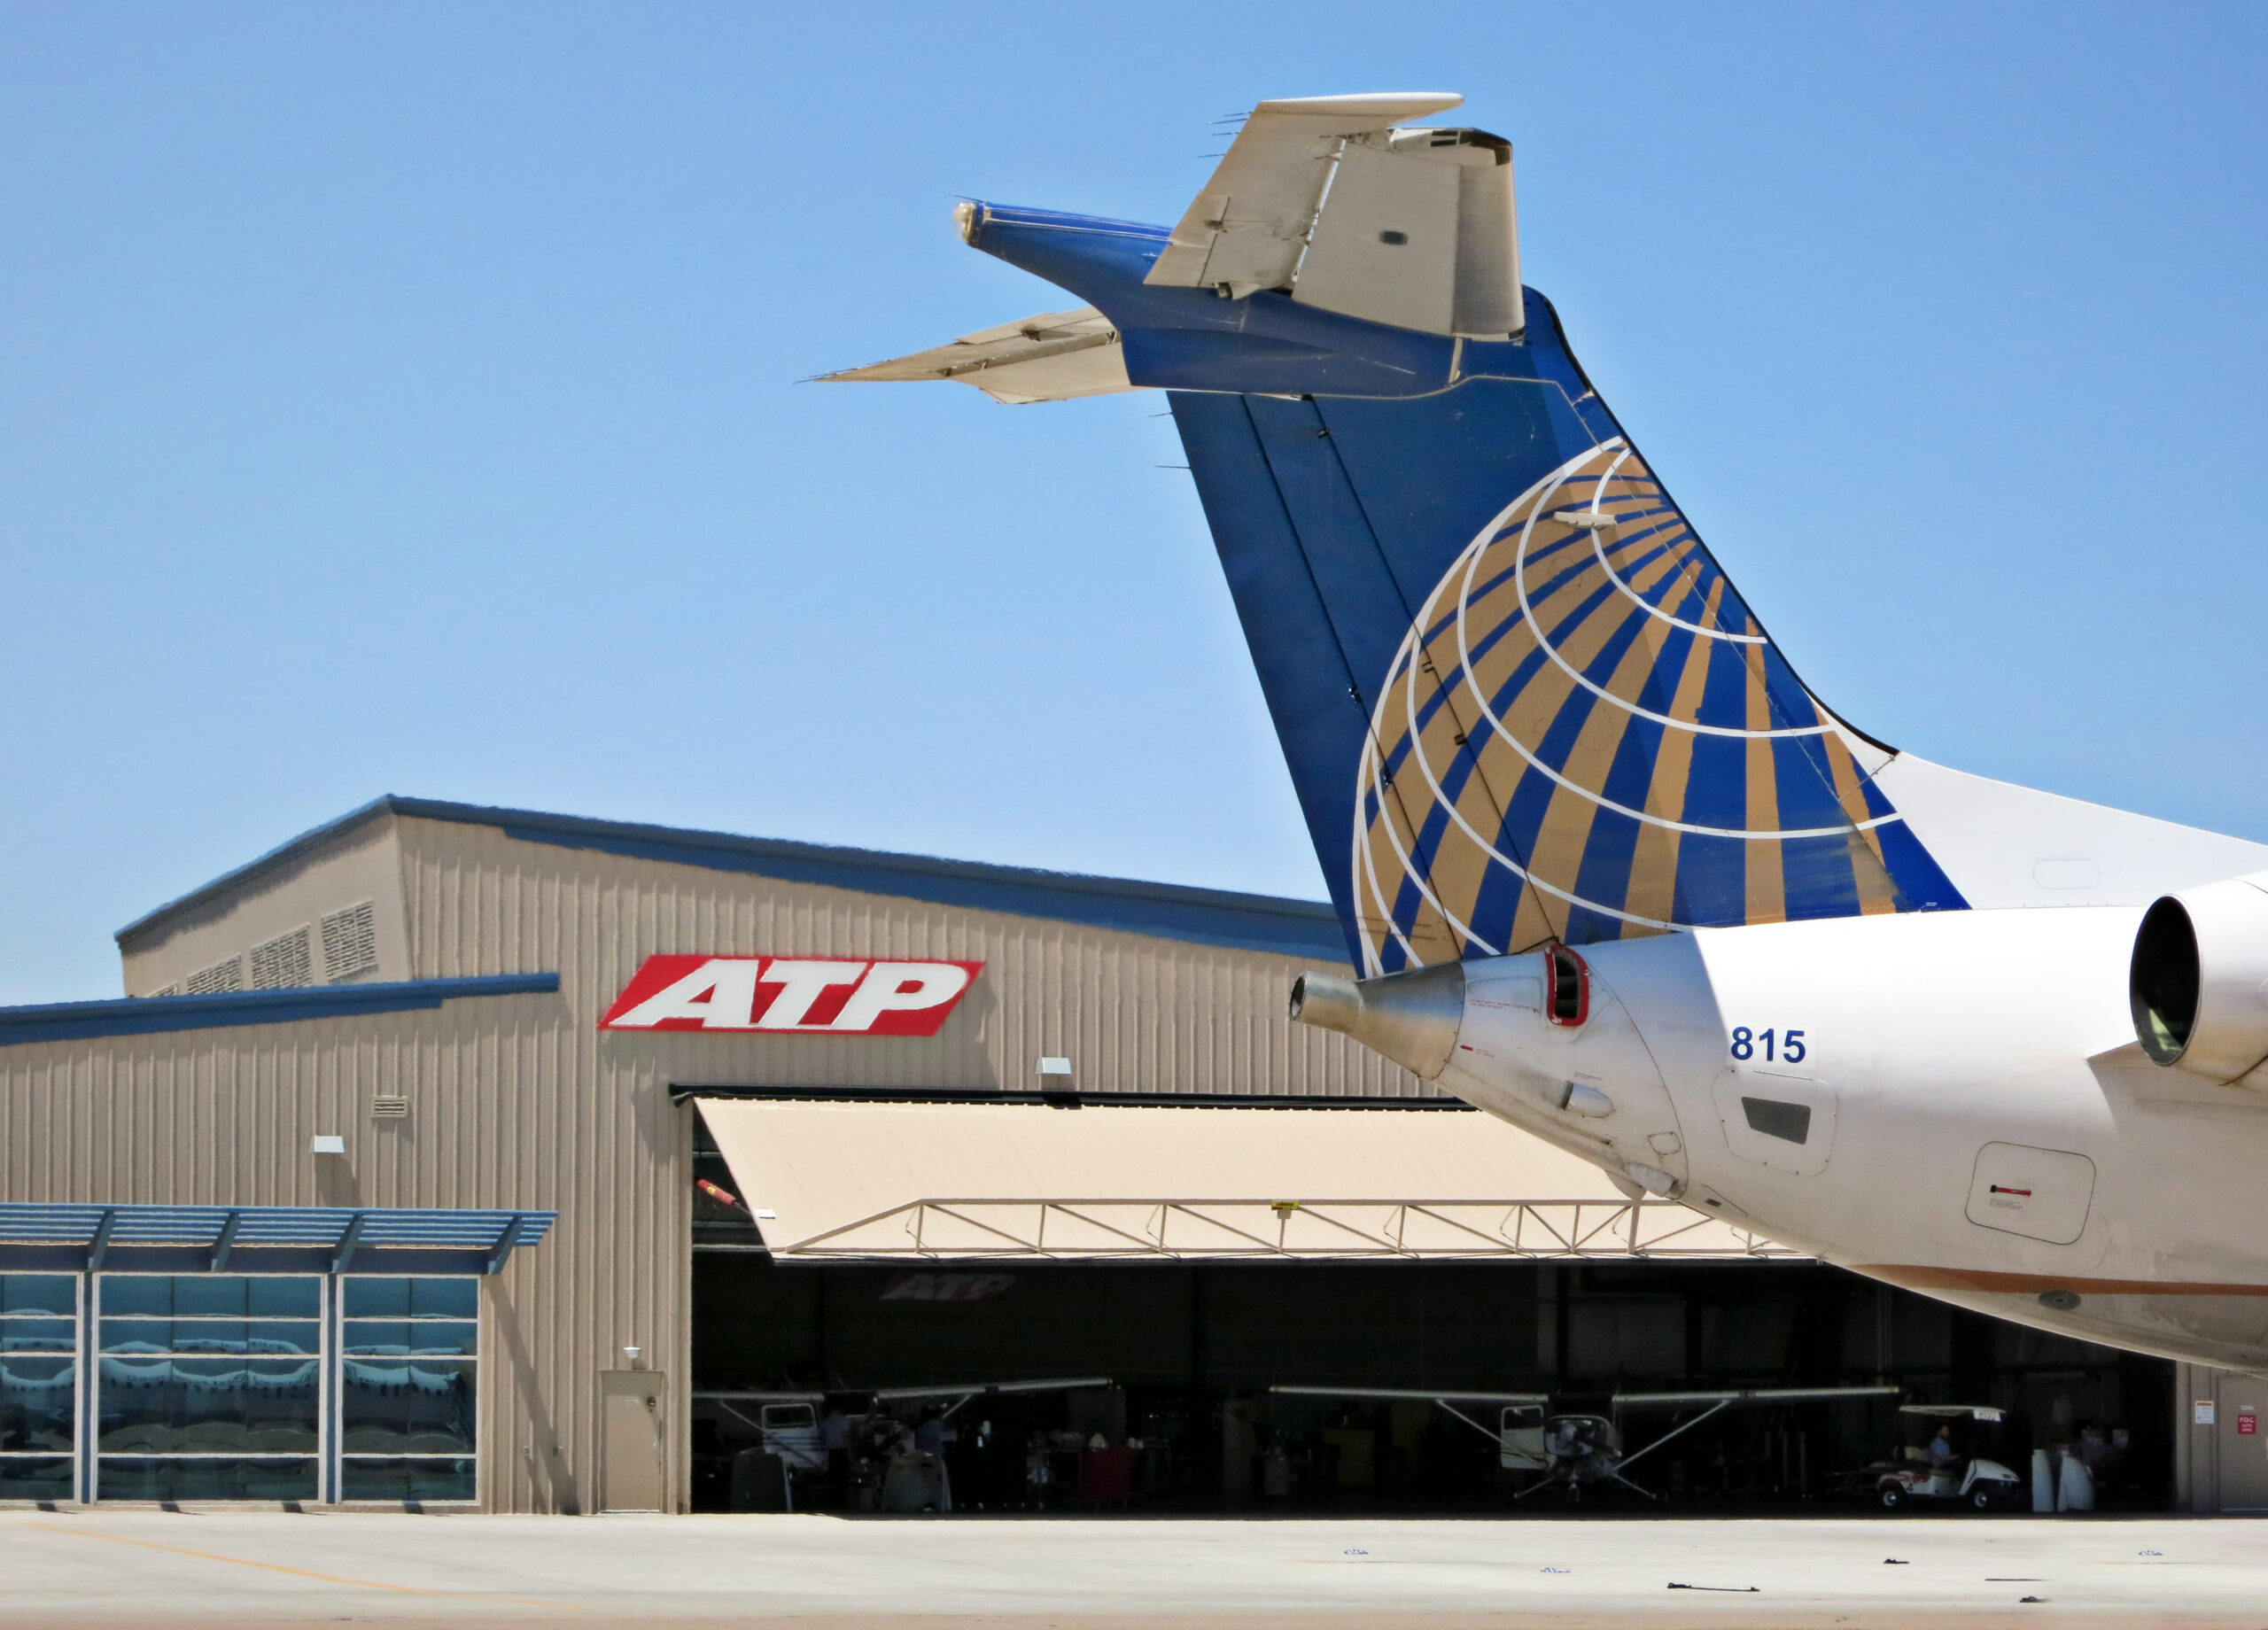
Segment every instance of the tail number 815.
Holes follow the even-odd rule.
[[[1745,1062],[1759,1056],[1767,1062],[1799,1063],[1807,1056],[1804,1028],[1752,1030],[1747,1027],[1736,1027],[1730,1033],[1730,1057]]]

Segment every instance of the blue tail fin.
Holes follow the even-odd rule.
[[[1548,301],[1526,291],[1524,332],[1490,340],[1393,327],[1307,306],[1278,291],[1162,285],[1148,276],[1168,238],[1162,228],[976,205],[961,215],[967,241],[1079,294],[1114,324],[1130,384],[1166,388],[1324,871],[1363,973],[1666,930],[1965,905],[1873,779],[1891,754],[1830,716],[1806,691],[1582,374]]]
[[[1961,905],[1961,896],[1902,826],[1868,774],[1886,754],[1834,721],[1810,696],[1573,364],[1548,302],[1529,291],[1524,344],[1464,346],[1456,382],[1437,394],[1391,400],[1174,392],[1172,405],[1324,865],[1364,972],[1671,928]]]

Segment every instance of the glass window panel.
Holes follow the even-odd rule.
[[[478,1315],[478,1280],[466,1277],[432,1277],[410,1280],[411,1316],[417,1318],[475,1319]]]
[[[173,1313],[177,1316],[243,1317],[248,1310],[247,1280],[241,1276],[206,1274],[176,1276],[172,1281]]]
[[[320,1352],[320,1324],[313,1320],[276,1320],[250,1321],[245,1327],[246,1351],[253,1354],[315,1354]]]
[[[45,1314],[68,1317],[76,1315],[75,1277],[66,1275],[0,1274],[0,1315]]]
[[[245,1313],[254,1318],[314,1318],[320,1314],[321,1284],[317,1277],[310,1276],[260,1276],[248,1279]]]
[[[75,1348],[76,1321],[70,1318],[44,1318],[18,1316],[0,1318],[0,1352],[45,1351],[70,1352]]]
[[[314,1501],[317,1496],[317,1462],[314,1459],[264,1458],[163,1459],[105,1457],[97,1462],[97,1497],[104,1500],[178,1501],[188,1500]]]
[[[347,1501],[430,1502],[471,1501],[477,1498],[476,1461],[470,1457],[404,1459],[347,1458],[342,1460],[340,1497]]]
[[[156,1320],[105,1318],[100,1321],[100,1350],[106,1352],[164,1352],[268,1354],[314,1354],[319,1351],[320,1324],[315,1321]]]
[[[173,1326],[170,1321],[160,1319],[124,1319],[105,1317],[98,1323],[98,1343],[100,1350],[113,1352],[159,1353],[170,1350]]]
[[[103,1275],[98,1283],[99,1310],[105,1314],[169,1316],[173,1309],[172,1278],[159,1276]]]
[[[244,1354],[246,1351],[246,1323],[240,1320],[209,1319],[173,1321],[167,1328],[169,1336],[167,1345],[173,1352]],[[109,1349],[108,1331],[105,1327],[104,1347]]]
[[[471,1277],[355,1277],[346,1279],[342,1315],[347,1317],[476,1319],[478,1313],[478,1280]]]
[[[395,1321],[354,1320],[343,1324],[344,1350],[349,1354],[470,1355],[477,1352],[477,1323],[436,1320],[409,1320]]]
[[[317,1447],[320,1363],[315,1360],[155,1357],[105,1357],[99,1366],[97,1446],[105,1450],[150,1454],[198,1452],[281,1453],[314,1451]]]
[[[75,1414],[76,1361],[68,1357],[43,1358],[12,1355],[0,1361],[0,1452],[72,1449]]]
[[[69,1501],[77,1498],[73,1478],[73,1461],[67,1456],[57,1457],[0,1457],[0,1499],[20,1500]]]
[[[165,1317],[316,1317],[320,1311],[320,1278],[315,1276],[257,1276],[193,1274],[175,1276],[140,1275],[103,1275],[100,1285],[100,1312],[105,1316],[125,1315]]]
[[[343,1281],[342,1315],[346,1317],[403,1318],[408,1316],[410,1280],[404,1278],[384,1278],[353,1277]]]
[[[470,1454],[475,1450],[476,1365],[471,1360],[381,1358],[342,1358],[339,1397],[341,1448],[351,1454]]]

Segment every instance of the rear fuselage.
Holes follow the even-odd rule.
[[[1669,1193],[1874,1277],[2026,1323],[2169,1356],[2256,1368],[2268,1350],[2268,1095],[2151,1064],[2134,1041],[2125,982],[2140,909],[2106,907],[1921,914],[1713,929],[1586,947],[1591,999],[1581,1025],[1551,1024],[1543,1013],[1543,952],[1466,962],[1464,1013],[1441,1084],[1643,1187]],[[1570,1105],[1570,1083],[1602,1096]]]

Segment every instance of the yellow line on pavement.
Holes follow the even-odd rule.
[[[172,1554],[284,1573],[329,1583],[342,1584],[431,1597],[440,1597],[542,1608],[582,1611],[584,1604],[535,1601],[478,1594],[437,1590],[330,1575],[295,1567],[225,1556],[59,1525],[29,1522],[19,1525],[77,1536],[97,1539]]]

